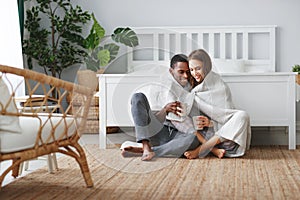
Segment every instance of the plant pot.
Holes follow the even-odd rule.
[[[100,68],[99,71],[98,69],[96,73],[99,74],[103,74],[105,72],[105,68]]]
[[[77,78],[78,84],[83,85],[90,88],[94,91],[96,91],[98,84],[98,78],[96,76],[96,72],[89,70],[78,70],[77,74]]]
[[[300,74],[297,74],[296,79],[297,84],[300,85]]]

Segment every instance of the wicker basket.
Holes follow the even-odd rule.
[[[99,134],[99,120],[87,120],[86,123],[86,127],[84,133],[89,134]],[[119,132],[120,128],[118,127],[106,127],[107,134],[114,133],[115,133]]]
[[[86,127],[84,133],[89,134],[99,134],[99,97],[94,97],[92,100],[91,107],[90,105],[88,116],[87,115]],[[73,112],[79,111],[78,110],[82,104],[82,100],[81,99],[77,99],[75,98],[72,103],[73,107],[72,108]],[[107,133],[115,133],[119,131],[121,129],[118,127],[107,127],[106,129]]]
[[[89,112],[87,118],[88,122],[90,120],[94,120],[98,121],[99,119],[99,107],[97,106],[93,106],[89,108]],[[75,112],[76,113],[80,107],[78,106],[73,106],[72,108],[73,112]]]
[[[90,105],[91,107],[94,106],[99,106],[99,97],[95,96],[94,96],[92,100]],[[72,103],[73,106],[78,106],[82,105],[82,100],[77,98],[74,98]],[[68,97],[69,99],[73,97]],[[71,100],[66,100],[69,101]]]

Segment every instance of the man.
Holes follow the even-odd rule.
[[[142,93],[135,93],[132,98],[131,105],[131,110],[135,126],[136,136],[137,143],[142,143],[142,147],[136,147],[129,145],[123,144],[121,148],[123,156],[127,156],[129,152],[142,153],[142,161],[150,161],[155,156],[164,156],[168,155],[177,156],[182,156],[184,152],[190,149],[194,149],[200,144],[194,134],[186,134],[178,131],[166,117],[170,112],[176,115],[180,115],[180,102],[176,101],[168,103],[159,111],[155,113],[151,110],[147,97]],[[169,71],[173,78],[178,83],[177,85],[187,91],[191,90],[191,86],[189,81],[191,77],[189,69],[187,57],[182,54],[177,54],[171,58]]]

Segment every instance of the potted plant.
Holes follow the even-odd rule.
[[[105,67],[113,60],[115,59],[119,51],[120,47],[118,44],[122,44],[129,47],[134,47],[138,45],[138,38],[136,34],[133,30],[128,27],[125,28],[121,27],[116,28],[111,35],[105,35],[105,31],[104,29],[95,18],[94,14],[92,13],[93,25],[88,36],[84,41],[85,47],[87,50],[87,55],[84,60],[86,65],[86,68],[92,70],[92,71],[103,72]]]
[[[48,75],[48,73],[55,77],[61,78],[63,70],[78,63],[82,63],[83,59],[87,54],[84,44],[84,38],[82,35],[82,29],[89,21],[91,17],[90,13],[82,10],[80,6],[73,6],[70,0],[37,0],[33,7],[32,7],[26,11],[26,18],[24,27],[28,30],[28,38],[23,40],[23,52],[27,57],[27,64],[29,69],[33,68],[34,61],[36,61],[38,65],[44,69],[44,73]]]
[[[296,77],[296,81],[300,86],[300,65],[296,64],[292,67],[292,71],[295,72],[297,72],[298,73]]]
[[[106,35],[105,29],[102,27],[96,19],[92,12],[91,16],[93,20],[93,24],[90,31],[89,35],[84,39],[84,47],[87,51],[87,54],[84,59],[85,67],[77,72],[77,79],[79,84],[86,85],[93,89],[97,90],[98,82],[96,77],[96,73],[103,73],[107,65],[117,57],[120,48],[119,44],[121,44],[130,47],[134,47],[138,45],[138,38],[136,34],[133,30],[128,27],[125,28],[121,27],[116,28],[111,35]]]
[[[23,40],[23,52],[27,57],[28,68],[32,69],[35,60],[38,65],[44,69],[45,74],[51,73],[52,76],[60,78],[63,70],[75,64],[85,63],[87,69],[97,71],[110,63],[117,55],[120,47],[117,43],[132,47],[138,45],[138,38],[134,31],[129,28],[116,28],[112,35],[105,35],[105,29],[99,24],[94,15],[82,10],[80,6],[73,6],[70,0],[36,0],[35,6],[26,11],[26,16],[25,27],[29,33],[28,38]],[[87,26],[91,18],[93,19],[93,25],[87,37],[82,36],[82,29]],[[114,42],[105,43],[110,39]]]

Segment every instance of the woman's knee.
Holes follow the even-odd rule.
[[[240,110],[242,111],[238,111],[238,115],[241,120],[244,121],[248,122],[250,118],[247,112]]]

